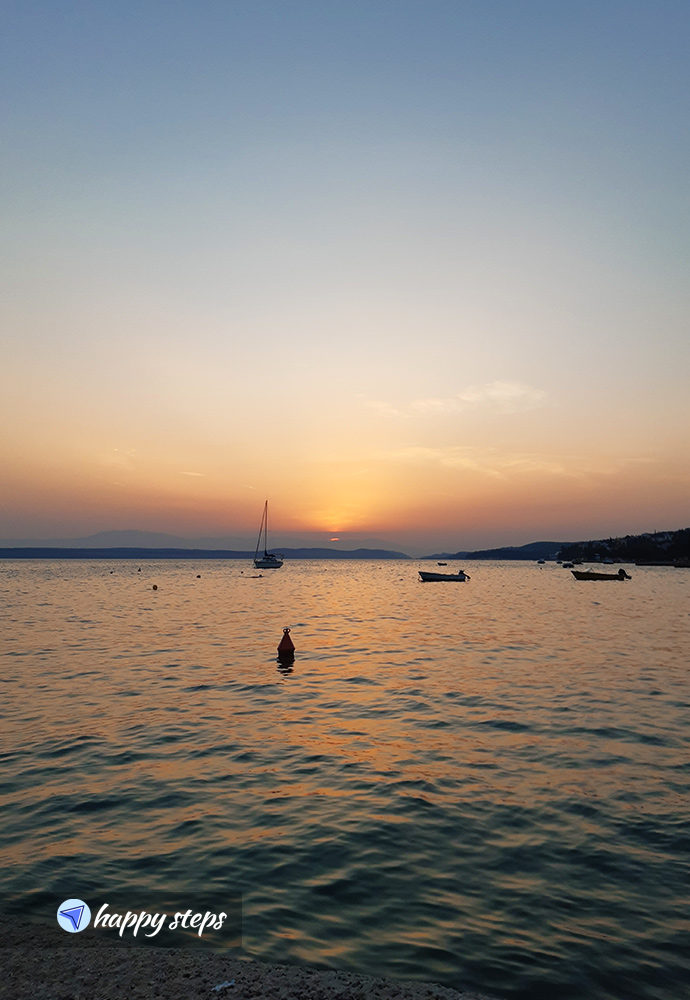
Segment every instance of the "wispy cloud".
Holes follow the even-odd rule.
[[[205,474],[203,473],[191,471],[184,471],[180,474],[189,477],[205,477]]]
[[[546,391],[518,382],[498,380],[477,386],[468,386],[454,396],[418,399],[412,402],[411,407],[416,412],[435,414],[447,414],[465,411],[471,408],[485,408],[504,414],[510,414],[534,409],[542,406],[546,398]]]
[[[509,415],[536,409],[544,405],[548,397],[544,390],[517,381],[495,380],[489,383],[467,386],[452,396],[418,398],[404,404],[396,406],[384,400],[368,400],[367,406],[382,417],[393,418],[407,418],[420,415],[435,416],[451,415],[472,410]]]
[[[555,476],[577,476],[581,474],[580,462],[571,467],[570,463],[556,460],[538,454],[517,452],[501,452],[495,449],[480,449],[464,446],[453,445],[442,447],[410,446],[386,452],[384,458],[392,461],[423,465],[428,464],[477,472],[493,478],[503,478],[512,474],[537,473]]]
[[[596,456],[573,453],[556,456],[524,451],[514,451],[492,448],[457,445],[437,446],[410,445],[397,449],[389,449],[378,456],[379,462],[416,466],[421,470],[433,467],[459,471],[488,479],[508,481],[515,477],[534,476],[567,481],[593,484],[636,475],[643,464],[652,469],[660,464],[655,456]],[[685,475],[677,481],[689,481]]]
[[[385,417],[398,417],[402,415],[402,411],[391,404],[387,402],[378,400],[370,400],[365,404],[371,409]]]
[[[137,468],[138,462],[136,449],[127,449],[113,448],[99,458],[102,465],[113,470],[121,472],[132,472]]]

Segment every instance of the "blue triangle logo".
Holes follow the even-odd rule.
[[[70,920],[73,926],[75,931],[79,931],[79,926],[84,910],[84,905],[58,911],[60,915]]]

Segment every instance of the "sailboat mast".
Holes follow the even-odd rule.
[[[265,503],[264,514],[264,554],[267,558],[268,555],[267,548],[267,519],[268,499]]]
[[[268,502],[266,499],[260,526],[255,553],[255,560],[258,555],[261,543],[262,535],[264,539],[264,552],[266,555],[267,535],[266,537],[267,521],[267,506]]]

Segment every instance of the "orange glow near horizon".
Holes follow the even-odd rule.
[[[379,459],[370,471],[361,463],[356,486],[345,492],[350,463],[344,462],[342,477],[335,476],[331,463],[323,470],[338,498],[329,504],[326,485],[311,478],[315,468],[296,465],[277,476],[278,486],[266,480],[258,486],[234,477],[176,474],[151,464],[148,471],[119,470],[116,478],[99,468],[67,465],[9,471],[5,484],[5,540],[77,537],[106,530],[140,529],[190,537],[233,536],[236,547],[254,544],[264,501],[268,495],[271,544],[323,544],[323,538],[357,548],[363,538],[403,551],[448,550],[522,543],[543,539],[564,540],[687,526],[688,477],[677,466],[658,462],[641,464],[633,461],[606,468],[604,462],[589,469],[504,469],[498,474],[492,470],[438,465],[424,457],[410,464]],[[286,489],[285,482],[299,482],[299,489]]]

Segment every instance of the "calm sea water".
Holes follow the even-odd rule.
[[[256,580],[244,562],[0,562],[2,609],[0,886],[5,912],[54,917],[55,905],[68,896],[123,899],[131,909],[149,908],[162,892],[174,903],[242,896],[244,950],[253,957],[483,988],[501,997],[678,1000],[688,990],[690,811],[688,799],[690,571],[633,567],[628,584],[580,583],[556,565],[469,563],[467,584],[420,584],[414,562],[293,562]],[[291,626],[297,654],[291,670],[275,661],[283,625]]]

